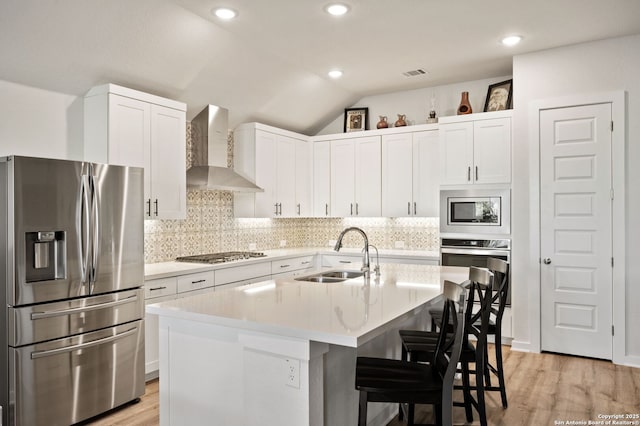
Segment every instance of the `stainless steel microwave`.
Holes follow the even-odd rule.
[[[510,234],[510,189],[493,190],[487,189],[469,189],[467,190],[440,190],[440,232],[445,233],[486,234]]]

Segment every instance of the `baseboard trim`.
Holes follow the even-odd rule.
[[[525,352],[534,352],[531,347],[531,343],[529,342],[525,342],[514,340],[512,340],[511,345],[511,349],[512,351]]]

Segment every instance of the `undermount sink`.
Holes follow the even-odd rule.
[[[348,279],[355,278],[363,276],[363,272],[357,271],[329,271],[325,272],[303,277],[295,278],[296,281],[301,281],[323,283],[333,283],[340,282],[344,281]]]

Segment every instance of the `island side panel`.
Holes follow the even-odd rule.
[[[324,425],[318,397],[323,394],[322,367],[323,354],[329,346],[312,342],[182,319],[160,316],[160,409],[161,425],[187,424],[192,425],[209,425],[212,418],[218,424],[239,425],[264,424],[293,425]],[[294,367],[294,378],[291,377],[290,365]]]

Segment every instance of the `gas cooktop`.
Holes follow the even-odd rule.
[[[175,260],[181,262],[206,263],[213,264],[253,258],[263,257],[267,256],[261,252],[231,251],[233,252],[225,252],[206,254],[189,256],[179,257]]]

